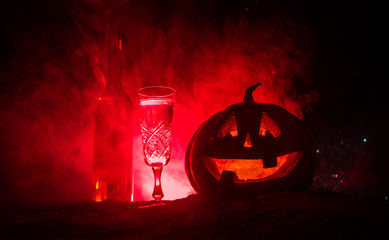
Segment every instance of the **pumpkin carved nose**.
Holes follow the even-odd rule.
[[[254,147],[253,146],[251,139],[249,135],[249,134],[248,132],[245,140],[245,141],[243,145],[243,147],[250,148]]]

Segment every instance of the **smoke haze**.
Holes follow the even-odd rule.
[[[187,179],[184,168],[184,157],[187,144],[195,131],[209,117],[232,104],[242,101],[246,88],[258,82],[263,84],[254,94],[254,99],[259,102],[269,102],[280,105],[301,119],[304,111],[309,110],[310,102],[319,99],[316,92],[308,90],[311,83],[310,62],[315,55],[315,46],[312,36],[312,28],[307,24],[282,14],[285,10],[254,1],[246,3],[215,1],[86,1],[61,1],[55,4],[43,1],[28,5],[20,6],[16,4],[4,8],[2,23],[3,38],[0,76],[2,80],[0,121],[1,149],[0,187],[3,193],[2,201],[9,203],[48,203],[76,201],[91,198],[93,151],[93,121],[97,98],[103,94],[105,88],[107,67],[106,44],[107,19],[112,19],[111,26],[122,38],[125,57],[125,75],[123,82],[125,92],[136,104],[136,89],[149,85],[167,85],[177,89],[177,100],[174,114],[172,160],[163,170],[162,183],[166,199],[182,198],[194,192]],[[151,168],[145,165],[143,160],[136,108],[133,108],[135,200],[150,200],[153,182]],[[256,9],[256,15],[251,14],[252,9]]]

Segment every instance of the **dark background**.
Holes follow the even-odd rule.
[[[196,1],[188,11],[180,1],[145,1],[136,6],[147,6],[153,17],[152,21],[154,25],[169,26],[169,21],[174,21],[170,16],[183,9],[189,23],[202,26],[209,25],[216,31],[225,24],[242,19],[262,19],[270,24],[290,19],[305,27],[309,32],[314,46],[307,47],[311,56],[304,70],[305,76],[291,76],[293,96],[302,96],[313,91],[319,93],[301,107],[304,113],[303,120],[311,133],[317,166],[316,176],[313,186],[315,190],[333,191],[361,195],[373,195],[383,198],[389,194],[389,163],[387,155],[388,144],[387,137],[388,108],[387,45],[389,41],[386,23],[387,13],[382,5],[375,2],[345,3],[338,1]],[[77,106],[72,113],[66,116],[70,119],[77,118],[89,103],[86,100],[98,95],[88,92],[98,92],[102,85],[97,81],[89,78],[93,73],[86,60],[88,56],[71,54],[81,44],[88,44],[77,30],[76,19],[82,19],[82,14],[78,15],[73,13],[84,13],[101,8],[109,4],[102,1],[34,1],[29,3],[8,1],[0,7],[0,82],[0,109],[2,118],[0,124],[0,186],[3,200],[7,203],[25,201],[24,188],[16,189],[29,179],[20,176],[35,168],[46,169],[54,167],[47,160],[40,166],[27,165],[19,159],[34,159],[34,155],[39,153],[27,150],[35,146],[16,146],[26,144],[23,140],[23,129],[30,127],[13,120],[9,113],[16,113],[28,122],[37,118],[36,113],[30,110],[35,105],[20,100],[29,95],[36,85],[43,84],[56,85],[43,69],[55,65],[64,72],[51,74],[65,75],[73,79],[72,86],[77,86],[77,102],[74,102],[74,90],[62,94],[71,99],[71,106]],[[39,98],[38,93],[35,99],[43,108],[37,113],[55,111],[63,106],[54,101]],[[104,41],[100,31],[86,30],[97,42]],[[68,85],[61,83],[55,87],[67,89]],[[80,68],[78,73],[67,70],[71,68]],[[40,133],[38,130],[33,133],[37,135],[38,146]],[[305,48],[303,42],[295,48]],[[40,151],[51,150],[43,147]],[[86,94],[87,98],[79,97]]]

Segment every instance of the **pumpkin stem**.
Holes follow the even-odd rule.
[[[248,88],[245,93],[244,100],[242,101],[247,102],[254,102],[254,100],[252,94],[253,92],[257,87],[263,85],[260,83],[258,83]]]

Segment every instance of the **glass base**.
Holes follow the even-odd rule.
[[[167,205],[165,204],[161,201],[157,201],[153,202],[153,203],[149,205],[141,206],[138,207],[139,209],[153,207],[163,206]]]

